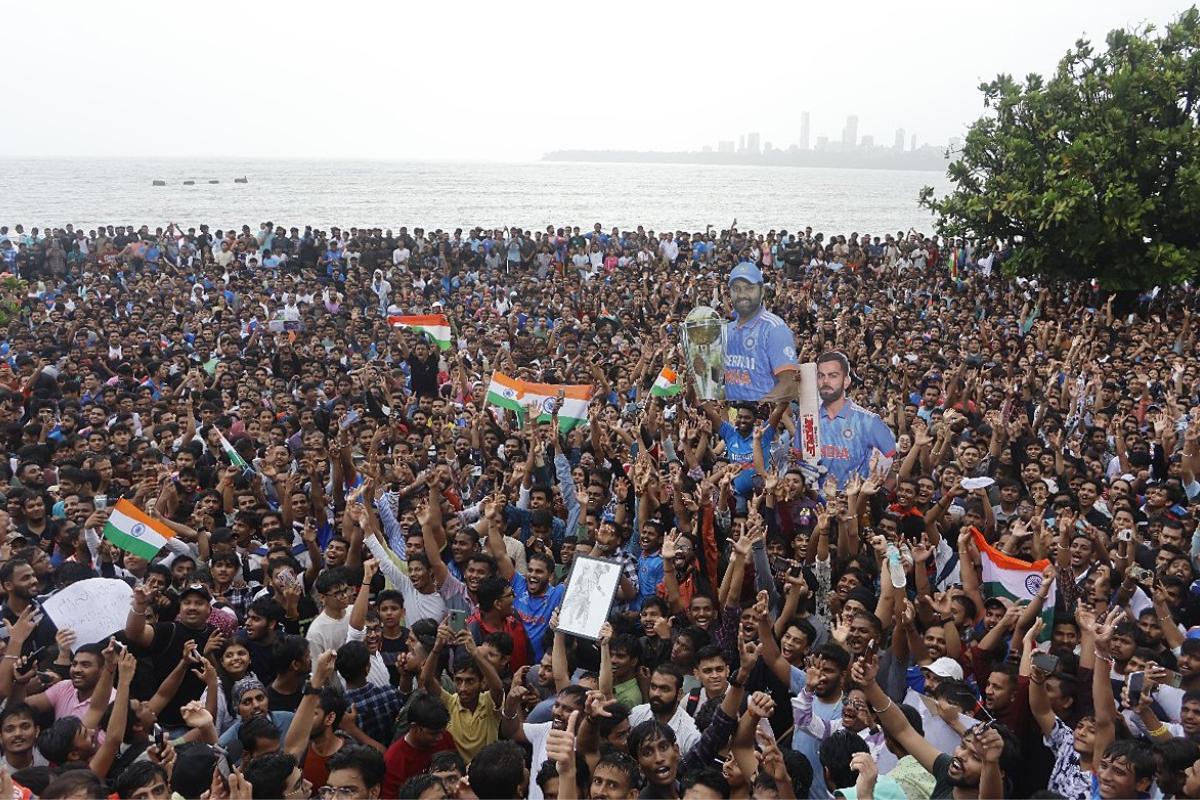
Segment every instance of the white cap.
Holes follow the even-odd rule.
[[[948,657],[941,657],[932,662],[926,669],[942,678],[954,679],[959,681],[963,680],[963,673],[961,665],[956,661]]]

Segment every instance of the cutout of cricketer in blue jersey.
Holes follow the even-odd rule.
[[[819,461],[838,482],[839,487],[844,486],[849,476],[855,472],[865,478],[869,476],[871,456],[877,449],[888,467],[896,451],[896,440],[893,433],[878,415],[854,403],[845,394],[850,385],[850,366],[847,357],[838,351],[822,353],[817,360],[817,387],[821,405],[819,416],[820,455]]]
[[[763,308],[763,275],[756,265],[744,262],[735,267],[728,278],[735,320],[727,325],[724,380],[726,400],[731,403],[762,400],[784,380],[791,384],[798,368],[794,336],[784,320]]]

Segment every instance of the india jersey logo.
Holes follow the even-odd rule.
[[[1040,589],[1043,581],[1041,574],[1029,574],[1025,580],[1025,587],[1031,595],[1036,595]]]
[[[756,340],[753,336],[749,336],[744,339],[744,347],[748,349],[755,348]]]

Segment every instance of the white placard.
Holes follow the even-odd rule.
[[[995,483],[994,479],[990,477],[980,477],[976,478],[965,478],[960,481],[960,485],[965,489],[969,491],[989,487]]]
[[[574,558],[565,594],[559,613],[558,630],[568,634],[594,640],[599,638],[600,629],[607,620],[621,575],[621,562],[578,554]]]
[[[100,642],[115,633],[124,629],[132,599],[132,590],[127,583],[119,579],[91,578],[72,584],[42,602],[42,608],[58,629],[70,628],[75,634],[75,646]]]

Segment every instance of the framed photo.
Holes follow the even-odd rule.
[[[621,564],[617,561],[584,555],[579,555],[574,558],[559,616],[558,630],[571,635],[594,640],[599,638],[600,629],[607,620],[621,576]]]

